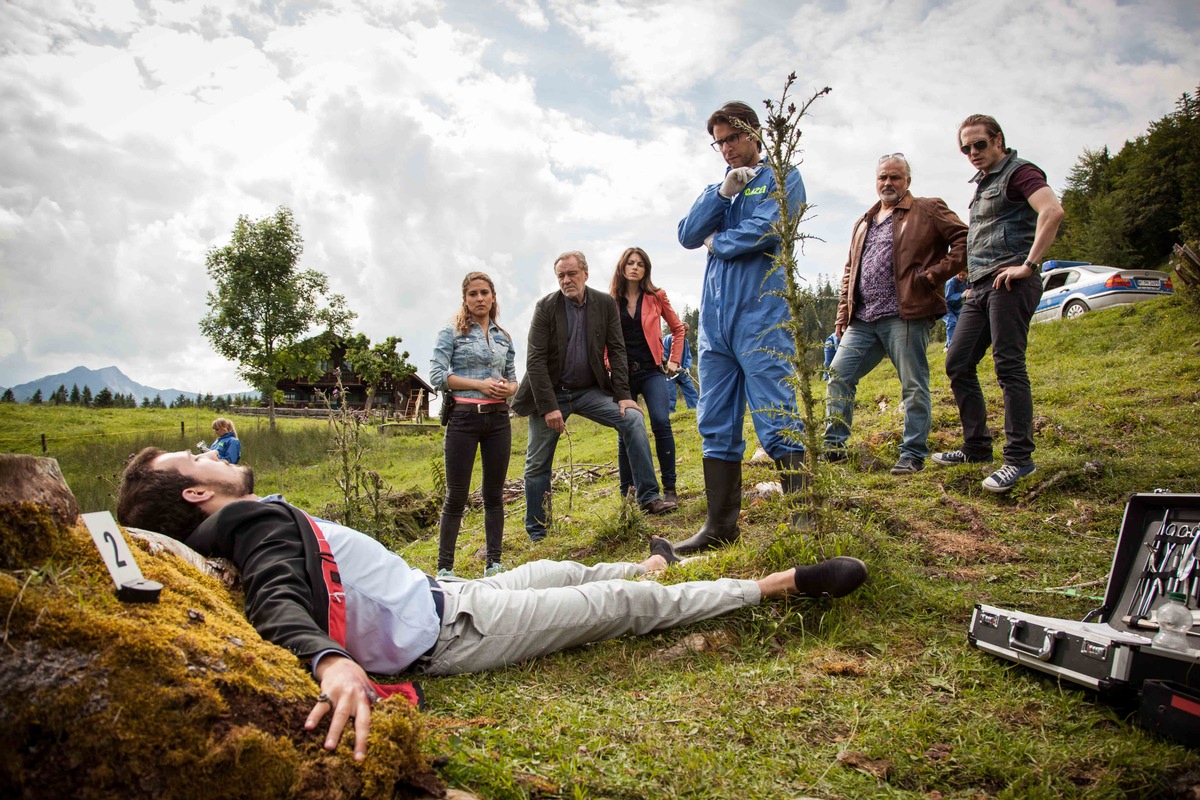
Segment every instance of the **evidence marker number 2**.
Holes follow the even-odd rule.
[[[82,514],[82,518],[92,537],[94,543],[115,583],[117,598],[125,602],[158,602],[162,587],[160,583],[144,578],[129,546],[109,511]]]

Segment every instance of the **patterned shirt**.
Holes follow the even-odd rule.
[[[889,215],[882,223],[875,223],[873,217],[864,243],[858,279],[854,318],[866,322],[872,322],[900,314],[893,262],[893,216]]]

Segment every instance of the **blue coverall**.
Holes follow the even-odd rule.
[[[728,201],[718,194],[720,183],[710,185],[702,192],[678,227],[679,244],[688,249],[702,248],[705,238],[715,233],[708,255],[701,298],[698,339],[701,392],[698,409],[698,426],[702,439],[703,457],[740,462],[744,455],[743,419],[748,400],[758,440],[771,458],[780,459],[792,452],[802,452],[803,423],[798,419],[793,391],[785,382],[792,369],[786,359],[765,350],[791,355],[795,349],[789,332],[777,326],[790,316],[784,299],[766,293],[785,288],[785,277],[779,270],[768,277],[779,240],[768,232],[778,217],[777,203],[769,197],[776,187],[772,170],[760,161],[757,174],[737,196]],[[794,168],[787,177],[787,196],[796,209],[807,200],[800,173]]]

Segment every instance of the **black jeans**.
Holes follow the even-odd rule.
[[[993,458],[992,435],[987,425],[985,401],[976,369],[989,347],[992,348],[996,376],[1003,394],[1005,443],[1003,449],[1004,463],[1020,466],[1033,464],[1033,401],[1026,365],[1026,353],[1030,322],[1042,292],[1041,275],[1036,274],[1014,283],[1011,290],[992,288],[993,276],[972,283],[971,292],[964,302],[947,356],[945,366],[959,411],[964,435],[963,453],[972,458]]]
[[[503,488],[510,460],[512,435],[510,419],[506,412],[478,414],[472,405],[465,404],[455,407],[445,431],[444,456],[446,478],[446,495],[440,519],[438,569],[453,569],[455,547],[470,489],[470,484],[477,449],[482,456],[484,520],[487,564],[499,563],[501,556],[504,521]]]

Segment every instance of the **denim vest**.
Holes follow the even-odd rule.
[[[1032,163],[1018,158],[1016,150],[1010,148],[996,171],[974,178],[978,185],[970,206],[970,220],[967,243],[968,280],[976,282],[1002,266],[1022,264],[1027,258],[1034,241],[1038,214],[1027,201],[1013,202],[1007,198],[1007,189],[1010,180],[1017,167]]]

